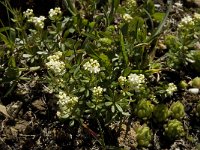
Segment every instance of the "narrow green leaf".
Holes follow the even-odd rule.
[[[124,59],[125,65],[127,68],[128,64],[128,56],[126,50],[125,51],[124,38],[122,33],[120,30],[120,44],[122,52]]]
[[[115,105],[119,111],[120,112],[121,112],[122,114],[123,110],[119,104],[115,103]]]
[[[110,106],[114,103],[111,102],[105,102],[105,106]]]
[[[115,111],[115,106],[113,104],[111,107],[111,112],[114,113]]]

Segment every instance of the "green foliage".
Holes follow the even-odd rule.
[[[164,124],[165,131],[165,135],[171,140],[177,139],[185,135],[185,133],[182,123],[176,119],[172,119],[174,120],[170,120],[165,126]]]
[[[82,124],[91,120],[97,120],[99,130],[103,141],[103,131],[104,127],[116,122],[122,123],[123,119],[131,116],[135,119],[151,125],[152,130],[145,125],[136,128],[138,147],[147,147],[151,144],[154,127],[150,122],[152,120],[160,124],[167,121],[170,115],[175,120],[170,120],[165,126],[165,135],[171,140],[181,137],[185,134],[182,123],[178,120],[182,119],[185,115],[184,105],[179,101],[173,102],[170,108],[167,108],[173,99],[174,94],[177,90],[173,77],[164,71],[172,69],[182,69],[184,66],[199,72],[200,56],[197,48],[200,30],[198,26],[200,22],[194,15],[193,20],[197,24],[190,23],[184,26],[182,21],[178,26],[177,35],[164,35],[169,32],[163,32],[168,15],[170,11],[171,3],[167,12],[165,13],[156,12],[155,6],[153,0],[148,0],[139,6],[135,0],[127,0],[120,4],[120,0],[107,0],[103,2],[99,0],[78,1],[64,0],[64,8],[68,10],[70,14],[64,15],[59,7],[50,9],[48,16],[37,16],[29,9],[23,13],[10,7],[10,5],[6,5],[8,9],[13,15],[12,22],[12,26],[0,28],[0,88],[9,87],[3,96],[7,96],[13,93],[19,84],[28,84],[34,74],[38,77],[40,86],[45,88],[41,91],[47,93],[57,100],[57,116],[60,120],[69,121],[71,126],[76,122]],[[198,76],[191,81],[191,86],[200,88],[199,78]],[[186,89],[188,85],[181,76],[180,88]],[[169,51],[164,51],[159,48],[159,44],[166,44]],[[199,118],[200,114],[200,104],[198,103],[196,109],[196,113]],[[159,50],[158,57],[155,53]],[[160,53],[164,56],[159,57]]]
[[[186,82],[187,81],[182,81],[184,80],[180,81],[179,86],[181,89],[187,89],[188,85]]]
[[[178,25],[177,32],[177,36],[171,35],[167,35],[165,39],[165,42],[168,48],[169,48],[169,52],[167,53],[168,57],[167,60],[168,66],[177,69],[184,67],[182,66],[187,67],[187,66],[192,68],[199,73],[199,68],[198,70],[197,66],[199,62],[199,54],[198,49],[199,51],[198,43],[199,43],[197,39],[198,39],[200,34],[199,33],[200,29],[199,26],[200,22],[199,15],[200,14],[194,13],[193,17],[189,15],[183,18],[182,19]]]
[[[169,115],[169,110],[167,106],[168,105],[163,104],[159,104],[155,106],[153,113],[153,118],[155,121],[156,122],[161,122],[166,121]]]
[[[142,126],[140,126],[136,128],[136,139],[139,147],[149,147],[151,143],[153,137],[152,132],[148,126],[144,125]]]
[[[141,100],[139,101],[134,109],[134,113],[140,118],[144,120],[146,120],[150,118],[151,118],[154,108],[154,106],[151,102],[151,101],[143,99],[144,100]]]
[[[183,104],[179,101],[175,102],[173,102],[170,108],[170,112],[171,116],[175,119],[180,119],[184,117],[185,115],[185,109]]]
[[[195,51],[191,51],[189,55],[191,60],[192,61],[191,66],[198,74],[199,76],[200,70],[198,66],[200,65],[200,52],[197,50],[193,50]]]

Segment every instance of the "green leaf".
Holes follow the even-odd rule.
[[[113,0],[114,2],[114,8],[116,11],[120,3],[120,0]]]
[[[119,111],[120,112],[121,112],[122,114],[123,110],[119,104],[115,103],[115,105]]]
[[[126,116],[130,116],[131,115],[127,112],[122,112],[122,115]]]
[[[157,12],[158,13],[154,13],[153,16],[154,19],[160,22],[162,21],[165,15],[165,13],[161,13]]]
[[[115,106],[113,104],[111,107],[111,112],[114,113],[115,111]]]
[[[11,67],[7,68],[4,75],[4,79],[11,80],[9,81],[16,80],[19,76],[19,69],[16,67]]]
[[[154,0],[153,2],[153,0],[147,0],[147,2],[145,8],[152,16],[155,12]]]
[[[105,106],[111,106],[113,103],[114,102],[105,102]]]
[[[89,90],[86,90],[86,97],[90,96],[89,95]]]
[[[6,46],[10,48],[11,46],[11,45],[9,41],[6,36],[1,33],[0,34],[0,40],[2,40],[5,44]]]
[[[88,102],[87,105],[88,107],[93,109],[94,107],[95,109],[95,105],[91,102]]]
[[[8,65],[11,67],[16,67],[16,63],[15,58],[14,56],[11,56],[8,62]]]
[[[132,68],[128,67],[123,71],[123,76],[125,76],[125,77],[129,75],[131,73],[131,69]]]
[[[121,31],[124,36],[126,36],[128,33],[129,25],[130,24],[126,23],[121,27]]]
[[[110,61],[108,57],[108,56],[103,53],[101,53],[100,56],[99,56],[105,65],[105,67],[109,67],[111,64],[110,65]]]
[[[105,97],[107,100],[112,101],[112,98],[110,96],[106,95],[105,96]]]
[[[77,11],[75,7],[74,6],[74,5],[71,0],[63,0],[64,4],[64,6],[68,9],[71,14],[75,16],[77,13]]]
[[[125,65],[127,68],[128,64],[128,56],[126,51],[125,48],[124,40],[122,32],[120,32],[120,44],[122,52],[124,59]]]
[[[85,91],[85,87],[81,87],[79,90],[79,92],[81,92]]]
[[[139,31],[143,29],[144,27],[143,28],[144,23],[144,19],[140,17],[136,16],[137,17],[134,17],[131,21],[129,25],[129,29],[130,31],[128,32],[133,32],[133,34],[134,38],[138,39],[138,37]]]

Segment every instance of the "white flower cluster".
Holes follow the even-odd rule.
[[[126,77],[121,76],[118,78],[118,82],[121,83],[119,84],[123,86],[123,84],[124,86],[127,81]]]
[[[31,9],[27,9],[24,13],[23,11],[23,15],[27,18],[29,18],[33,16],[34,14],[33,15],[33,10]]]
[[[131,7],[135,7],[137,3],[136,4],[136,0],[127,0],[126,5],[127,3],[127,6],[131,8]]]
[[[130,74],[128,77],[128,81],[131,86],[139,86],[144,83],[145,83],[145,78],[143,74],[138,74],[140,75],[134,74]]]
[[[104,89],[103,91],[103,87],[102,89],[99,85],[98,87],[94,87],[92,90],[93,94],[94,97],[98,97],[102,96]]]
[[[55,73],[55,75],[63,75],[65,72],[65,63],[62,61],[60,61],[61,55],[62,57],[62,52],[59,51],[55,53],[55,54],[48,57],[46,58],[50,61],[46,63],[47,68]]]
[[[198,13],[194,13],[194,19],[196,20],[200,20],[200,14]]]
[[[177,91],[177,88],[175,84],[174,83],[170,83],[169,82],[168,87],[166,90],[167,94],[171,96],[171,94],[172,96],[174,92]]]
[[[43,29],[44,27],[44,20],[47,19],[43,16],[39,16],[41,17],[30,17],[30,20],[29,18],[28,22],[32,22],[35,26],[40,28]]]
[[[128,80],[126,77],[120,76],[118,79],[119,84],[123,86],[124,85],[127,83],[128,86],[132,89],[136,91],[138,91],[142,86],[145,82],[145,78],[143,74],[138,74],[140,75],[134,74],[131,73],[128,77]]]
[[[83,68],[91,73],[96,73],[100,72],[100,65],[97,60],[90,59],[90,60],[86,62],[83,66]]]
[[[59,100],[58,101],[57,103],[59,107],[59,111],[57,111],[57,115],[59,118],[66,117],[66,118],[70,116],[71,113],[78,101],[78,97],[72,96],[68,96],[64,91],[60,91],[57,96]]]
[[[128,22],[130,22],[133,18],[132,19],[131,15],[127,14],[124,14],[123,17],[124,20]]]
[[[186,26],[190,26],[194,25],[194,22],[192,17],[191,16],[188,16],[184,17],[181,21],[178,26],[180,28],[182,28]]]
[[[49,13],[49,17],[53,19],[54,19],[58,16],[62,14],[61,9],[60,7],[57,7],[53,9],[50,9]]]

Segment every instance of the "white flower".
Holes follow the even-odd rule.
[[[39,16],[41,17],[29,17],[31,18],[27,21],[30,22],[34,23],[35,26],[41,28],[41,29],[44,28],[44,20],[47,19],[43,16]]]
[[[169,83],[168,85],[168,89],[167,87],[166,91],[168,95],[173,95],[174,92],[177,91],[177,88],[175,84],[173,83]]]
[[[49,17],[52,19],[56,19],[54,18],[62,14],[60,7],[57,7],[53,9],[50,9],[49,13]]]
[[[139,91],[142,86],[143,83],[145,83],[145,78],[143,74],[137,75],[138,74],[133,74],[131,73],[128,77],[128,82],[130,87],[136,91]]]
[[[97,60],[90,59],[90,60],[83,65],[83,68],[91,73],[96,73],[100,72],[100,65]]]
[[[65,92],[60,90],[58,94],[57,93],[58,101],[57,103],[59,107],[59,111],[57,111],[57,115],[59,118],[71,116],[69,115],[71,114],[73,110],[75,105],[76,105],[78,101],[78,97],[74,96],[68,96]]]
[[[134,19],[130,16],[132,15],[126,14],[124,14],[123,17],[124,20],[128,22],[130,22],[130,20]]]
[[[55,75],[63,75],[65,72],[65,64],[64,62],[59,60],[61,58],[62,54],[63,53],[59,51],[55,53],[55,54],[48,57],[47,56],[47,60],[48,60],[50,61],[46,63],[47,68],[55,73]]]
[[[136,4],[136,0],[127,0],[126,5],[128,8],[134,8],[135,7],[137,3]]]
[[[102,89],[99,85],[98,87],[94,87],[92,91],[93,93],[94,98],[95,97],[99,97],[102,96],[103,91],[103,87]]]
[[[118,79],[118,83],[119,81],[120,85],[124,85],[125,84],[127,80],[126,77],[120,76]]]
[[[194,13],[194,19],[199,20],[200,20],[200,14],[198,13]]]
[[[53,71],[56,75],[63,75],[65,72],[65,63],[61,61],[54,61],[52,60],[48,62],[47,61],[46,65],[48,69]]]
[[[26,18],[29,18],[34,15],[33,12],[33,10],[32,9],[28,9],[24,12],[23,13]]]
[[[145,78],[143,74],[137,75],[138,74],[133,74],[131,73],[128,77],[128,82],[133,85],[137,85],[143,83],[145,83]]]
[[[194,25],[194,21],[192,17],[188,15],[189,16],[187,16],[183,18],[182,19],[180,23],[178,25],[179,28],[184,28],[186,26],[190,25],[190,26]]]

